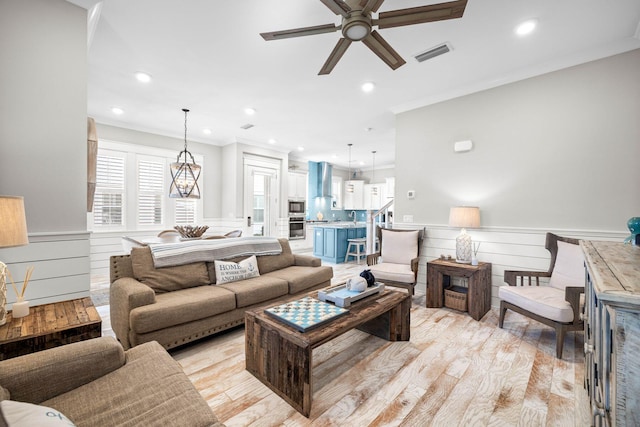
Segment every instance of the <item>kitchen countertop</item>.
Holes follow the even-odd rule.
[[[314,227],[337,228],[362,228],[366,227],[366,222],[358,222],[354,223],[353,221],[335,221],[333,222],[318,222],[314,223]]]

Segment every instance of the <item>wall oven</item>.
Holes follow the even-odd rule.
[[[301,239],[305,239],[306,235],[306,222],[303,216],[289,216],[289,240]]]
[[[301,200],[289,200],[288,203],[288,212],[289,216],[304,216],[305,214],[305,201]]]

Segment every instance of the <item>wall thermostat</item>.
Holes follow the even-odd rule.
[[[410,199],[414,199],[415,197],[415,190],[408,190],[407,193],[407,198]]]
[[[457,152],[466,152],[470,151],[473,147],[473,142],[470,140],[467,140],[463,141],[459,141],[454,143],[454,151]]]

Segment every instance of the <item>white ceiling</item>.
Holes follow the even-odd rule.
[[[408,63],[394,72],[361,43],[353,43],[330,75],[316,75],[340,36],[339,32],[266,42],[258,33],[338,22],[339,18],[318,0],[246,0],[224,1],[198,0],[105,0],[97,5],[102,6],[89,50],[88,111],[98,122],[182,138],[184,134],[183,108],[189,108],[188,139],[222,146],[237,141],[291,152],[291,158],[329,162],[346,167],[348,163],[347,143],[353,143],[352,167],[370,169],[373,158],[371,151],[376,149],[375,168],[394,164],[394,114],[432,103],[640,47],[640,0],[519,0],[469,0],[464,16],[460,19],[380,30],[381,34]],[[452,52],[420,64],[412,56],[444,42],[451,44]],[[432,0],[386,0],[378,12],[438,3]],[[538,19],[538,29],[526,38],[518,38],[513,31],[517,23],[530,18]],[[134,72],[141,70],[154,76],[149,84],[136,82]],[[359,89],[364,81],[374,81],[377,89],[367,94]],[[96,0],[69,0],[89,9]],[[109,109],[113,106],[124,108],[125,114],[116,117]],[[246,116],[243,108],[255,107],[256,115]],[[210,136],[202,134],[203,127],[213,130]],[[240,127],[249,123],[256,125],[247,131]],[[273,146],[267,142],[271,137],[278,141]]]

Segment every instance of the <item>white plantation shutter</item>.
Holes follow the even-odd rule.
[[[143,225],[161,225],[163,222],[163,206],[165,165],[164,161],[138,160],[138,178],[138,224]]]
[[[192,199],[175,199],[175,220],[176,224],[195,224],[197,216],[197,207],[196,200]]]
[[[125,159],[121,157],[99,154],[97,158],[96,190],[94,202],[93,216],[95,225],[107,226],[124,225],[123,218],[124,207],[123,203],[124,197],[125,165]]]

